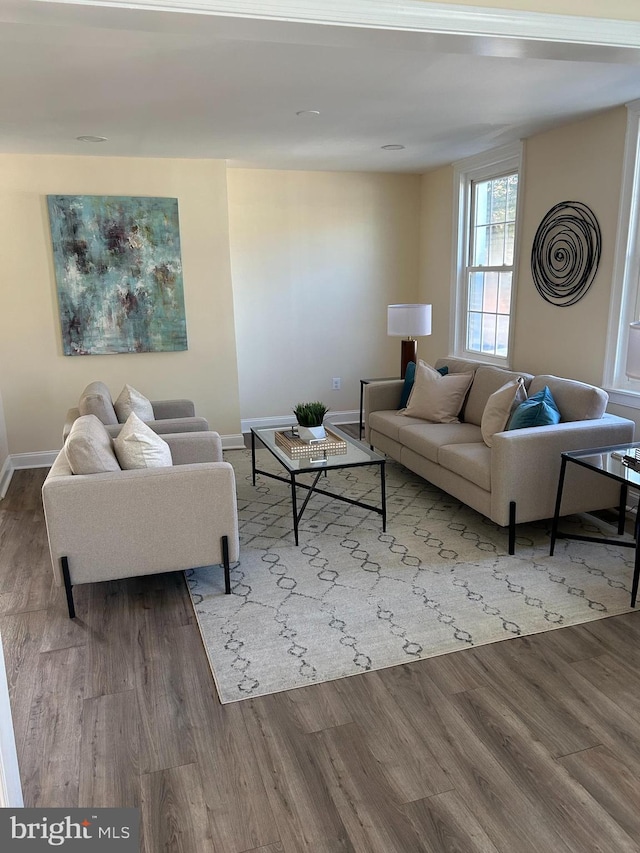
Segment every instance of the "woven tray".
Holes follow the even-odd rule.
[[[320,458],[326,455],[338,455],[347,453],[347,442],[327,429],[327,436],[324,440],[308,443],[297,437],[291,437],[286,431],[276,431],[275,436],[276,443],[293,459],[312,458]]]

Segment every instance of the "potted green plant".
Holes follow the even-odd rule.
[[[298,434],[302,440],[308,442],[314,439],[324,439],[326,435],[325,429],[323,423],[324,416],[330,410],[323,403],[319,401],[297,404],[293,410],[298,423]]]

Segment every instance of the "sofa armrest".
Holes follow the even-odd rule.
[[[186,399],[175,399],[171,400],[151,401],[154,413],[155,420],[174,418],[195,417],[195,405],[193,401]]]
[[[397,379],[395,380],[386,380],[371,382],[364,385],[363,406],[365,433],[365,439],[368,440],[369,436],[369,429],[368,420],[369,414],[375,411],[398,410],[404,384],[404,379]]]
[[[239,555],[237,504],[233,467],[227,462],[217,462],[76,476],[69,474],[64,460],[54,465],[41,489],[54,573],[57,583],[61,582],[59,558],[67,555],[72,583],[83,583],[222,563],[221,536],[228,536],[230,561],[236,561]]]
[[[517,522],[549,518],[554,514],[562,452],[633,442],[635,422],[613,415],[605,414],[602,418],[508,431],[494,434],[491,457],[491,519],[504,526],[508,523],[509,503],[514,500],[517,505]],[[618,506],[619,484],[602,476],[576,466],[570,466],[567,471],[561,515]]]
[[[202,417],[186,417],[184,418],[174,418],[159,420],[145,421],[146,424],[158,434],[162,435],[186,432],[200,432],[209,430],[209,425],[207,420]],[[113,439],[118,436],[123,424],[106,425],[107,432]]]
[[[180,465],[207,462],[223,462],[222,444],[220,435],[214,431],[202,431],[200,432],[191,432],[167,434],[163,434],[162,438],[169,444],[174,465]]]

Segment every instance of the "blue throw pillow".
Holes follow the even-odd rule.
[[[406,408],[413,386],[415,378],[416,363],[412,361],[407,364],[407,367],[405,373],[403,390],[402,391],[399,409]],[[444,366],[436,369],[443,376],[448,374],[449,370],[447,366]]]
[[[560,423],[561,415],[549,388],[545,386],[543,390],[535,394],[519,405],[512,415],[507,428],[508,430],[555,424]]]

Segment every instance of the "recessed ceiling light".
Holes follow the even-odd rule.
[[[75,138],[79,141],[94,143],[98,143],[107,141],[107,138],[102,136],[82,135]]]
[[[381,146],[382,149],[387,150],[401,150],[405,149],[405,146],[401,144],[388,144]]]
[[[297,117],[298,116],[319,116],[321,111],[317,110],[300,110],[296,112]]]

